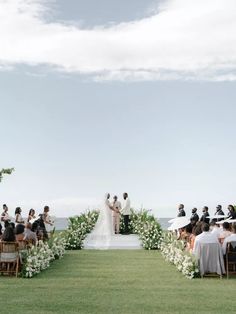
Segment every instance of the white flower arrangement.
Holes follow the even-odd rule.
[[[39,273],[44,270],[48,268],[53,260],[61,258],[64,255],[66,243],[64,238],[61,233],[58,237],[53,237],[47,242],[39,241],[37,246],[33,246],[23,253],[22,259],[23,261],[23,265],[21,273],[23,278],[31,278]]]
[[[175,265],[179,271],[183,273],[187,278],[192,279],[198,277],[199,277],[199,273],[198,262],[194,255],[186,251],[185,246],[185,242],[177,239],[175,235],[169,232],[164,235],[161,245],[160,246],[160,247],[162,254],[167,261]]]
[[[79,216],[69,218],[69,225],[67,230],[65,233],[66,249],[78,250],[83,248],[83,242],[87,234],[91,232],[94,227],[97,220],[98,216],[99,215],[97,211],[86,211],[88,212],[82,214]]]

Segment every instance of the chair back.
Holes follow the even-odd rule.
[[[226,262],[235,263],[236,263],[236,241],[232,242],[228,242],[227,244],[226,253]]]
[[[13,253],[18,252],[18,243],[16,242],[7,242],[3,241],[1,242],[0,243],[0,249],[1,253]]]

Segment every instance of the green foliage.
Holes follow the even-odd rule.
[[[133,233],[138,234],[142,242],[143,247],[148,250],[153,250],[160,249],[160,245],[162,240],[162,230],[160,225],[154,215],[150,214],[150,211],[144,209],[138,212],[132,211],[130,226]]]
[[[7,174],[10,175],[14,170],[14,168],[8,168],[6,169],[2,168],[2,170],[0,172],[0,183],[2,181],[3,177],[3,175]]]
[[[66,249],[78,250],[83,248],[83,241],[88,233],[90,233],[94,227],[95,224],[99,215],[97,211],[89,211],[85,213],[84,213],[79,216],[71,217],[69,219],[69,223],[67,231],[65,231],[64,235],[66,242]]]

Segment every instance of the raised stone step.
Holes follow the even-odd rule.
[[[142,244],[137,235],[131,234],[133,235],[116,235],[112,236],[109,242],[109,245],[105,244],[103,248],[101,245],[99,249],[114,249],[131,250],[142,249]],[[96,249],[95,244],[93,241],[86,241],[85,239],[84,245],[84,249]]]

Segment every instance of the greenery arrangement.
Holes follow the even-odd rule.
[[[42,271],[50,267],[51,262],[57,259],[59,259],[64,256],[66,243],[62,233],[57,236],[52,236],[49,241],[45,242],[41,241],[40,240],[37,246],[33,246],[21,253],[22,259],[22,264],[23,264],[21,272],[21,276],[25,278],[31,278],[38,274]]]
[[[162,239],[162,232],[161,227],[154,216],[150,214],[150,212],[146,210],[142,210],[138,212],[132,211],[130,226],[131,233],[138,234],[142,242],[144,248],[149,250],[154,249],[159,249]],[[69,218],[69,225],[67,230],[64,235],[66,240],[66,249],[78,250],[83,248],[83,242],[87,234],[91,232],[97,220],[99,213],[96,211],[88,211],[78,216]],[[120,232],[123,233],[124,229],[124,224],[123,217],[121,217]]]
[[[178,270],[184,274],[187,278],[192,279],[200,276],[198,265],[198,262],[194,255],[186,251],[186,245],[184,241],[178,240],[174,234],[170,232],[168,232],[164,234],[162,242],[160,247],[162,254],[167,261],[176,266]]]
[[[150,211],[146,210],[141,210],[137,212],[136,211],[132,211],[130,225],[132,233],[140,235],[139,236],[141,241],[144,248],[144,249],[151,250],[155,250],[160,249],[160,247],[162,240],[162,235],[163,233],[160,225],[154,215],[150,214]]]
[[[14,170],[14,168],[6,168],[8,169],[2,168],[2,170],[0,172],[0,183],[2,181],[3,177],[3,175],[7,174],[10,175]]]
[[[69,218],[69,223],[67,231],[64,232],[64,236],[66,244],[66,249],[74,250],[78,250],[83,248],[83,241],[88,233],[90,233],[94,227],[98,217],[99,213],[96,211],[87,211],[86,213],[82,213],[81,215]]]

